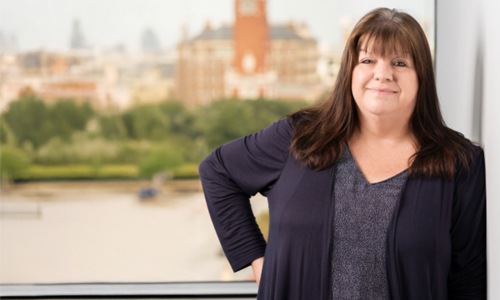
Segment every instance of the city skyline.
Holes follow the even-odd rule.
[[[157,35],[162,49],[174,49],[180,38],[183,26],[187,27],[188,38],[197,35],[208,21],[215,27],[225,24],[231,24],[234,20],[234,11],[233,0],[186,0],[181,2],[172,0],[130,0],[126,1],[114,0],[101,1],[97,0],[0,0],[0,30],[5,37],[15,36],[18,51],[40,50],[38,49],[65,51],[69,49],[73,21],[78,20],[83,34],[90,47],[111,48],[122,46],[131,51],[139,50],[142,34],[149,29]],[[418,2],[408,0],[393,0],[389,1],[373,0],[358,0],[354,6],[339,0],[332,1],[316,0],[305,1],[295,0],[267,0],[269,23],[283,23],[290,22],[305,23],[319,43],[335,46],[341,42],[341,32],[340,23],[345,22],[353,22],[370,10],[378,6],[396,7],[413,15],[421,22],[425,22],[429,33],[433,36],[434,26],[434,0],[426,0]]]

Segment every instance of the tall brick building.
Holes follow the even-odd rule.
[[[235,20],[233,36],[234,51],[235,49],[233,66],[235,71],[240,74],[253,74],[264,73],[266,70],[266,61],[269,51],[269,27],[267,22],[266,7],[265,0],[236,0],[235,7]]]
[[[243,99],[254,99],[262,97],[273,99],[300,100],[315,100],[322,91],[316,71],[316,66],[318,58],[317,43],[311,36],[304,24],[268,24],[266,8],[266,0],[235,0],[235,18],[234,25],[224,25],[214,29],[208,22],[203,31],[194,38],[182,40],[178,46],[178,55],[176,71],[176,79],[177,97],[190,107],[207,104],[217,99],[233,97]]]

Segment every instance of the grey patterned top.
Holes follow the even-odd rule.
[[[352,300],[357,299],[387,299],[388,290],[387,285],[385,261],[386,232],[408,174],[406,170],[392,177],[377,183],[368,183],[353,158],[349,150],[347,150],[342,161],[337,166],[334,188],[335,206],[334,233],[332,263],[333,300],[346,299]]]

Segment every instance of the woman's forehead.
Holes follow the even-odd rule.
[[[361,37],[358,44],[358,53],[363,52],[382,56],[399,55],[406,56],[410,55],[410,50],[408,46],[399,38],[393,35],[386,36],[369,36]]]

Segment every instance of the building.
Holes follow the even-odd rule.
[[[165,101],[172,98],[175,81],[175,66],[174,61],[168,57],[158,56],[160,57],[149,56],[149,59],[144,58],[141,63],[135,66],[135,79],[130,84],[130,105],[137,105],[151,103],[157,103]]]
[[[215,29],[208,21],[201,33],[190,39],[185,38],[179,43],[176,74],[176,96],[189,107],[208,104],[213,101],[222,98],[254,99],[259,98],[315,101],[323,91],[316,69],[318,58],[317,42],[310,34],[305,24],[268,24],[265,0],[235,0],[235,21],[233,25],[223,25]]]
[[[0,93],[3,97],[3,102],[0,110],[5,110],[10,102],[16,100],[24,91],[28,90],[40,97],[48,104],[56,102],[63,99],[66,100],[70,99],[78,103],[88,103],[93,107],[97,109],[103,108],[105,104],[101,101],[104,95],[102,85],[97,76],[85,76],[75,71],[83,65],[88,63],[92,60],[91,56],[72,53],[66,54],[56,52],[42,51],[32,51],[18,54],[6,62],[7,56],[2,56],[2,61],[0,65],[6,66],[9,61],[9,68],[4,75],[4,79],[0,86]]]
[[[232,27],[224,25],[214,31],[208,22],[203,32],[193,39],[181,41],[178,46],[177,62],[176,67],[176,96],[188,106],[193,106],[207,104],[213,100],[224,96],[224,71],[232,66],[233,51],[232,36]]]
[[[11,101],[17,100],[24,90],[28,89],[49,104],[62,100],[71,100],[77,103],[89,103],[94,109],[103,110],[123,110],[135,105],[161,102],[173,98],[175,64],[173,53],[142,53],[131,55],[117,51],[77,51],[66,53],[43,51],[35,51],[20,53],[16,55],[0,54],[0,75],[3,79],[0,83],[0,112],[6,109]]]

